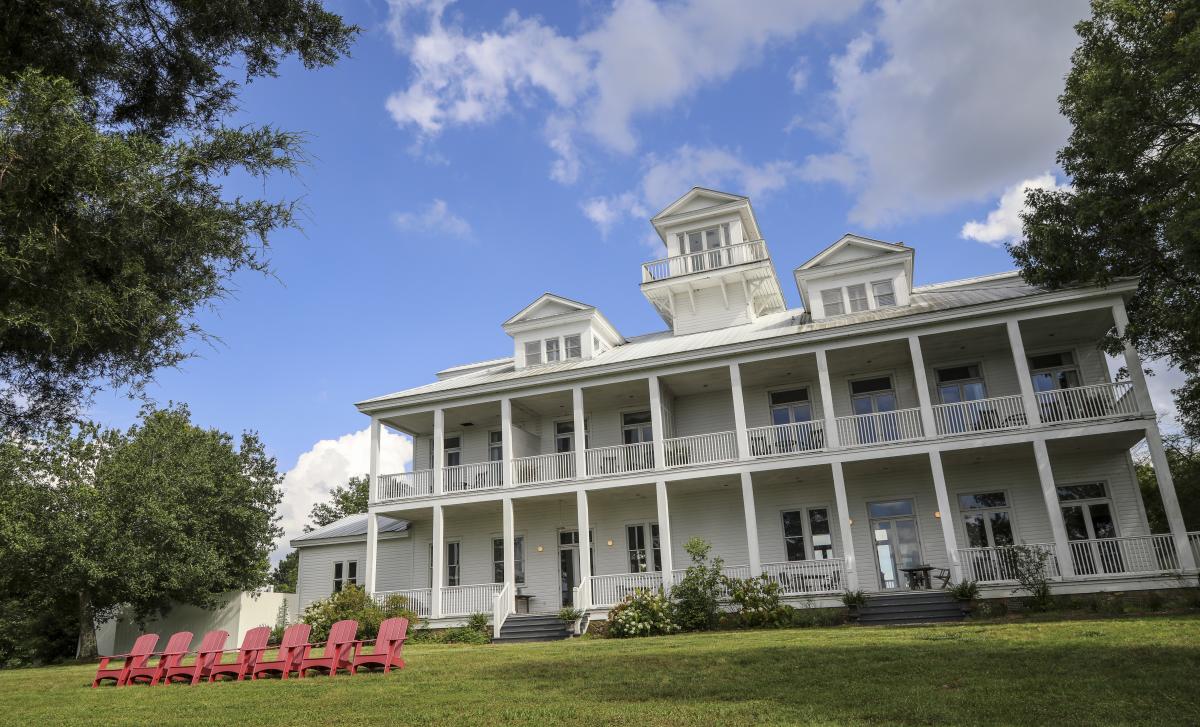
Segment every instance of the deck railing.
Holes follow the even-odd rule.
[[[662,587],[662,580],[661,573],[654,572],[591,576],[591,596],[593,606],[610,607],[622,601],[628,595],[641,588],[653,590]]]
[[[976,400],[934,405],[933,410],[938,435],[949,435],[1002,430],[1025,426],[1027,419],[1020,394]]]
[[[666,467],[679,467],[691,465],[731,461],[737,459],[737,437],[735,432],[728,431],[664,439],[665,461]]]
[[[591,476],[633,473],[654,469],[654,453],[652,441],[639,443],[586,449],[587,474]]]
[[[379,475],[377,484],[374,501],[378,502],[425,495],[431,495],[433,491],[433,470],[420,470],[418,471]]]
[[[793,454],[822,449],[826,446],[824,423],[820,420],[749,428],[747,434],[751,456],[758,457],[786,454]]]
[[[492,610],[493,620],[493,638],[499,638],[501,630],[506,619],[513,609],[511,607],[514,602],[513,583],[506,583],[493,597],[493,606]]]
[[[846,447],[914,440],[923,437],[923,431],[919,408],[911,408],[891,411],[840,417],[836,418],[840,445]]]
[[[494,607],[494,598],[503,588],[503,584],[491,583],[444,587],[441,592],[442,608],[442,616],[462,616],[477,613],[488,613]]]
[[[796,595],[838,592],[845,590],[844,560],[840,558],[764,563],[763,572],[773,581],[779,584],[782,595]]]
[[[739,565],[735,566],[724,566],[721,574],[728,578],[742,579],[746,579],[750,577],[750,569],[749,565]],[[686,574],[687,568],[672,569],[672,584],[678,584]],[[718,597],[725,600],[731,599],[731,595],[723,582],[718,587]]]
[[[765,241],[757,240],[657,260],[643,264],[643,283],[652,282],[742,264],[756,262],[769,259]]]
[[[1036,543],[1019,546],[1008,546],[961,548],[958,550],[964,579],[982,582],[1016,582],[1021,555],[1020,548],[1041,550],[1047,554],[1046,570],[1048,578],[1056,578],[1060,576],[1054,544]]]
[[[567,480],[575,478],[575,457],[574,452],[563,452],[550,454],[513,458],[513,476],[515,485],[522,485],[546,483]]]
[[[1079,576],[1169,572],[1179,571],[1180,562],[1173,538],[1170,534],[1153,535],[1071,541],[1069,545],[1075,574]]]
[[[1038,411],[1043,423],[1050,423],[1093,420],[1109,417],[1137,415],[1140,411],[1131,381],[1116,382],[1037,392]]]
[[[501,487],[503,483],[502,472],[502,462],[496,461],[483,462],[457,465],[444,468],[442,478],[444,492],[459,492],[488,489]]]
[[[382,605],[389,596],[398,595],[407,598],[409,608],[420,616],[428,617],[430,613],[431,597],[432,590],[427,588],[386,591],[377,591],[372,594],[373,599]]]

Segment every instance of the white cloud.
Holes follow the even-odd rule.
[[[1048,172],[1039,176],[1017,183],[1003,193],[996,208],[989,213],[984,221],[970,221],[964,224],[960,233],[961,237],[993,246],[1000,246],[1007,242],[1018,241],[1023,238],[1022,222],[1020,216],[1026,209],[1026,192],[1030,189],[1059,190],[1069,190],[1070,184],[1057,185],[1054,175]]]
[[[808,155],[800,171],[800,175],[805,181],[816,182],[835,182],[847,186],[853,185],[857,179],[858,169],[853,159],[847,155],[839,153],[817,155]]]
[[[810,72],[809,61],[805,58],[800,58],[789,72],[789,79],[791,83],[793,91],[798,94],[804,91],[807,86],[809,80]]]
[[[365,475],[369,470],[370,433],[368,428],[333,439],[321,440],[299,456],[294,466],[286,473],[282,485],[284,496],[280,509],[281,525],[285,533],[276,550],[275,560],[289,551],[288,540],[301,533],[313,506],[325,500],[333,487],[346,484],[350,477]],[[402,472],[412,460],[412,444],[409,438],[383,428],[380,451],[380,472]]]
[[[393,222],[399,229],[428,233],[445,235],[462,239],[469,238],[472,233],[472,228],[466,220],[452,213],[444,200],[434,199],[425,209],[415,212],[401,212],[393,215]]]

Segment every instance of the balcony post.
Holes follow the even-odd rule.
[[[955,582],[961,581],[963,577],[962,568],[958,552],[957,539],[954,527],[954,517],[951,503],[948,495],[945,477],[940,452],[935,450],[929,453],[929,457],[933,482],[938,506],[938,514],[952,577]]]
[[[591,540],[589,511],[587,493],[583,488],[577,491],[577,521],[579,552],[580,589],[581,603],[575,604],[575,608],[586,611],[591,605]]]
[[[847,590],[852,591],[858,590],[859,585],[854,552],[854,543],[851,528],[851,521],[843,471],[841,463],[836,461],[831,464],[835,495],[835,502],[838,514],[842,554],[846,572]]]
[[[375,594],[376,585],[378,527],[378,514],[368,511],[367,518],[366,548],[365,561],[364,588],[368,596]]]
[[[381,499],[379,491],[379,469],[381,434],[381,421],[376,417],[371,417],[370,429],[369,470],[369,502],[375,502]]]
[[[573,416],[573,443],[575,458],[576,479],[581,479],[588,476],[586,460],[586,454],[587,440],[583,390],[580,385],[572,388]]]
[[[1124,348],[1124,356],[1126,364],[1134,390],[1135,400],[1142,415],[1152,418],[1156,417],[1145,374],[1139,354],[1131,343],[1125,341]],[[1128,319],[1123,300],[1113,305],[1112,309],[1115,326],[1118,336],[1123,336],[1128,325]]]
[[[1027,426],[1036,426],[1041,423],[1030,371],[1018,320],[1014,318],[1006,321],[1006,328],[1014,360],[1015,367],[1027,421]]]
[[[749,472],[742,471],[741,476],[741,485],[747,545],[749,569],[751,577],[757,577],[763,573],[760,555],[752,476]]]
[[[439,619],[442,615],[442,588],[445,575],[444,559],[445,555],[443,506],[435,503],[432,507],[432,559],[431,568],[432,572],[431,587],[430,619]]]
[[[664,591],[668,593],[673,583],[673,557],[667,492],[665,480],[656,481],[656,498],[662,573]]]
[[[914,372],[914,382],[917,393],[924,436],[929,439],[938,436],[932,405],[925,364],[919,336],[910,334],[908,341]]]
[[[1145,436],[1153,465],[1164,510],[1178,555],[1179,565],[1184,572],[1196,570],[1197,564],[1188,539],[1187,529],[1183,518],[1162,440],[1156,424],[1151,424],[1146,427]]]
[[[1060,575],[1065,578],[1074,576],[1074,568],[1069,543],[1046,444],[1045,439],[1034,439],[1033,446],[1039,479],[1052,530]]]
[[[742,460],[750,459],[750,452],[744,402],[744,395],[740,373],[740,365],[734,362],[729,367],[734,418],[738,458]]]
[[[828,368],[826,353],[824,349],[818,349],[815,353],[818,370],[819,385],[821,396],[821,405],[824,423],[826,448],[837,449],[840,445],[833,400],[831,383]]]
[[[444,420],[444,410],[439,408],[434,410],[433,459],[431,466],[433,477],[433,495],[439,495],[443,494],[444,464],[445,457],[444,448],[445,443]]]
[[[654,468],[660,470],[665,469],[666,465],[665,458],[664,427],[663,416],[661,404],[661,386],[657,375],[651,375],[648,380],[650,405],[651,424],[653,441],[652,446],[654,461]]]
[[[515,612],[515,526],[513,500],[507,496],[502,499],[503,556],[504,562],[504,584],[509,593],[509,599],[505,606],[508,613]]]
[[[504,396],[501,400],[502,472],[502,482],[504,487],[512,487],[515,483],[513,464],[512,403],[510,398]]]

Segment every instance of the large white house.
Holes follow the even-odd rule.
[[[1004,547],[1022,543],[1047,549],[1060,593],[1169,587],[1195,571],[1200,534],[1185,531],[1140,362],[1132,348],[1124,353],[1130,379],[1115,382],[1098,343],[1108,330],[1126,325],[1125,301],[1136,282],[1052,291],[1029,287],[1014,272],[914,287],[914,248],[848,234],[793,270],[804,309],[787,309],[774,263],[747,197],[695,188],[652,219],[666,255],[641,267],[641,291],[667,324],[667,331],[625,338],[597,308],[559,295],[545,293],[502,324],[513,341],[512,355],[439,371],[434,382],[357,403],[372,420],[371,511],[300,537],[300,606],[353,582],[376,594],[403,592],[433,625],[452,623],[473,612],[493,613],[498,627],[514,611],[553,612],[569,604],[600,616],[635,586],[669,586],[687,564],[683,544],[695,535],[712,543],[732,575],[768,574],[789,596],[833,605],[844,590],[901,591],[920,583],[924,567],[984,583],[986,595],[1013,591]],[[1130,452],[1144,440],[1154,462],[1171,533],[1150,534]],[[380,430],[385,426],[414,437],[412,472],[378,472]]]

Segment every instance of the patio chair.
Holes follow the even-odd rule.
[[[217,681],[217,677],[222,676],[241,681],[250,674],[252,670],[267,648],[272,628],[266,626],[254,627],[245,633],[240,649],[223,650],[222,654],[227,653],[238,653],[236,661],[229,663],[221,663],[220,656],[215,660],[208,672],[207,678],[209,682]]]
[[[286,680],[289,673],[297,671],[304,654],[311,630],[311,625],[303,623],[290,625],[285,631],[275,660],[259,661],[251,668],[249,675],[252,680],[256,680],[261,674],[278,673],[282,679]]]
[[[405,666],[401,653],[409,622],[405,617],[389,618],[382,622],[376,639],[357,642],[356,652],[352,658],[350,669],[351,674],[356,674],[357,670],[364,667],[381,668],[386,675],[394,667],[399,669]],[[362,653],[363,645],[374,643],[373,653]]]
[[[153,666],[146,664],[130,668],[126,678],[126,684],[135,683],[144,683],[149,686],[156,684],[163,676],[168,668],[179,666],[183,659],[189,652],[193,635],[191,631],[175,632],[168,640],[167,645],[163,651],[151,655],[157,657],[157,663]]]
[[[166,685],[174,681],[187,681],[193,685],[210,675],[213,666],[219,662],[229,636],[228,632],[221,630],[214,630],[205,634],[197,650],[196,658],[193,664],[187,666],[179,665],[168,667],[163,674],[160,684]]]
[[[297,671],[299,678],[304,678],[307,670],[322,671],[333,677],[340,668],[350,670],[354,653],[359,642],[355,638],[358,627],[357,620],[341,620],[331,626],[327,641],[322,644],[305,644]],[[324,646],[321,657],[310,656],[313,649]]]
[[[122,686],[126,684],[128,672],[131,668],[144,666],[153,652],[159,638],[158,634],[143,634],[135,641],[133,646],[127,654],[105,656],[101,658],[92,687],[97,688],[101,682],[110,680],[114,682],[114,686]],[[110,661],[118,659],[123,660],[121,668],[109,668]]]

